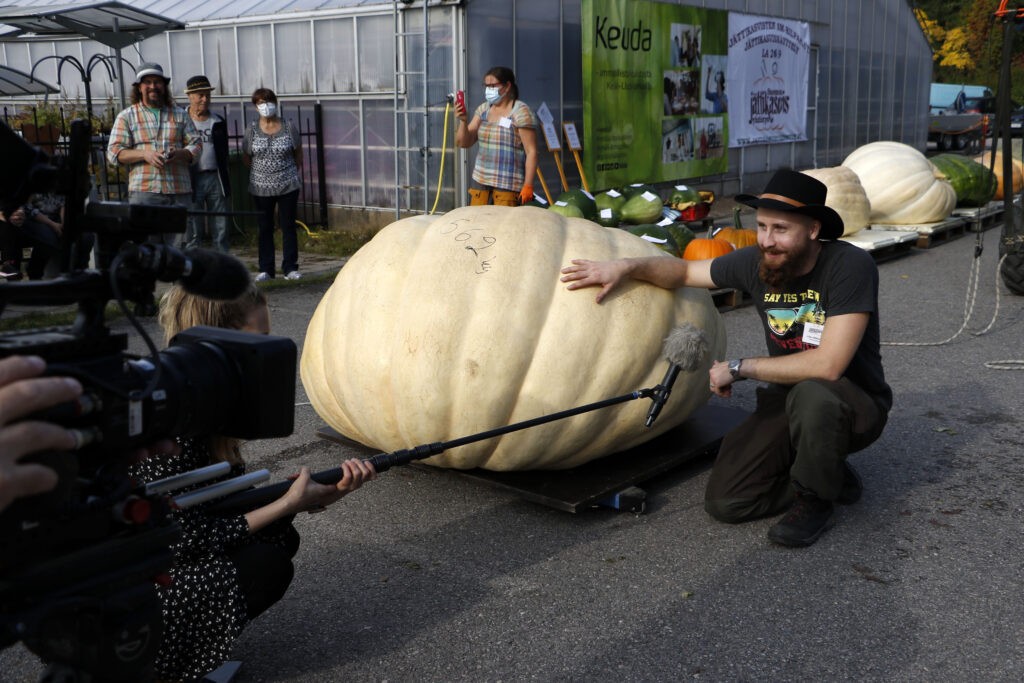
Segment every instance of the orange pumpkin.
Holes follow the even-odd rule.
[[[734,246],[727,241],[716,237],[710,238],[696,238],[690,241],[683,254],[683,258],[689,260],[702,260],[717,257],[728,253],[734,250]]]
[[[748,246],[756,245],[757,241],[757,235],[756,231],[742,227],[739,207],[734,207],[733,211],[734,217],[734,226],[727,226],[720,229],[712,235],[716,238],[723,239],[730,243],[734,249],[738,249]]]
[[[995,154],[994,165],[992,165],[992,160],[991,153],[987,152],[974,158],[974,160],[992,170],[996,177],[996,190],[993,200],[1002,200],[1004,197],[1003,166],[1003,160],[1002,153],[998,151]],[[1011,163],[1012,181],[1012,192],[1014,195],[1020,192],[1024,187],[1024,162],[1014,158]]]

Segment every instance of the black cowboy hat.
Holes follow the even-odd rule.
[[[760,195],[739,194],[735,196],[736,201],[753,208],[761,208],[796,213],[814,218],[822,224],[817,238],[827,240],[839,239],[845,231],[842,219],[836,211],[825,205],[827,186],[811,176],[788,169],[781,169],[774,174]]]

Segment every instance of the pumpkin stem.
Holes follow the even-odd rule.
[[[734,218],[734,226],[737,230],[742,228],[741,217],[741,212],[739,206],[734,206],[733,210]]]

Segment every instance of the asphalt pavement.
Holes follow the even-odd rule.
[[[710,459],[698,459],[643,484],[649,502],[643,515],[597,507],[574,514],[558,511],[447,472],[411,467],[393,469],[322,514],[300,516],[296,523],[304,538],[293,585],[282,601],[248,627],[237,644],[241,683],[331,681],[1013,681],[1024,680],[1024,532],[1024,434],[1024,374],[985,366],[989,362],[1024,358],[1022,299],[996,284],[998,228],[982,233],[982,256],[973,233],[880,264],[882,337],[885,342],[942,342],[957,333],[969,309],[967,329],[945,344],[883,347],[883,359],[896,402],[881,440],[850,458],[866,483],[860,503],[838,509],[836,526],[807,550],[775,547],[764,536],[773,518],[732,526],[709,519],[701,507]],[[306,463],[317,471],[355,452],[317,437],[321,423],[298,386],[295,433],[286,439],[247,444],[251,467],[268,467],[278,480]],[[270,289],[273,330],[302,343],[308,321],[329,280]],[[764,353],[763,337],[752,307],[724,312],[731,357]],[[21,645],[0,653],[0,681],[35,681],[41,667]],[[754,382],[743,382],[726,405],[752,409]],[[971,272],[979,264],[979,283],[972,298]]]

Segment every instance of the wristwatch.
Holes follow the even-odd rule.
[[[737,359],[728,361],[728,367],[731,375],[734,382],[746,379],[740,375],[740,371],[743,359]]]

